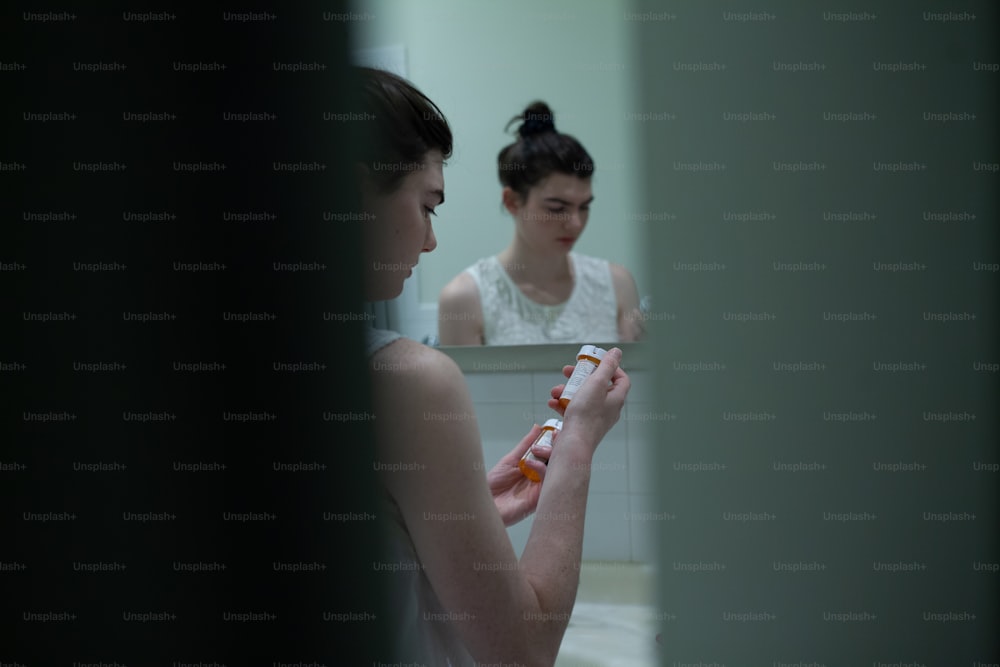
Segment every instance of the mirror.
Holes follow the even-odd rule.
[[[514,220],[502,205],[497,163],[498,151],[515,140],[514,129],[504,131],[508,121],[536,99],[545,101],[553,111],[557,130],[574,136],[592,157],[595,165],[589,221],[572,251],[626,266],[634,278],[641,298],[646,292],[644,255],[640,246],[644,228],[657,218],[637,209],[640,179],[634,170],[635,136],[639,121],[633,88],[627,2],[617,1],[584,4],[567,1],[535,3],[528,0],[494,3],[431,0],[405,4],[388,0],[359,0],[354,6],[355,62],[389,69],[408,78],[441,108],[451,124],[455,141],[453,154],[444,170],[446,201],[433,220],[438,248],[422,256],[402,295],[387,304],[388,325],[413,339],[436,343],[438,297],[445,284],[479,259],[495,255],[507,247],[514,235]],[[579,343],[593,342],[583,331]]]

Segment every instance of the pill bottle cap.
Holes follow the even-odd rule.
[[[603,359],[603,356],[606,354],[606,350],[593,345],[583,345],[579,351],[578,356],[585,355],[595,357],[599,359]]]
[[[549,419],[544,423],[543,428],[550,427],[555,428],[553,429],[560,430],[562,427],[562,420],[557,419],[553,418],[554,419]]]

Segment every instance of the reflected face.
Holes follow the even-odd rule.
[[[567,253],[571,250],[587,224],[590,205],[593,200],[590,178],[580,178],[572,174],[552,173],[529,190],[526,201],[507,187],[504,191],[504,202],[509,212],[515,217],[518,237],[529,249],[542,253]]]
[[[428,153],[420,169],[415,169],[404,178],[397,189],[389,194],[379,193],[367,183],[363,188],[363,209],[375,217],[365,221],[364,248],[364,267],[366,299],[370,301],[393,299],[402,292],[404,282],[418,261],[421,253],[433,251],[437,245],[431,222],[435,208],[444,202],[443,159],[440,151],[435,149]]]

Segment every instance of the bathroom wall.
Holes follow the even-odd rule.
[[[767,0],[747,8],[734,2],[640,0],[630,18],[642,73],[642,108],[659,119],[642,124],[642,174],[647,209],[662,213],[661,221],[648,226],[650,256],[658,261],[653,292],[658,318],[651,322],[654,408],[676,413],[676,420],[656,422],[657,510],[669,518],[659,522],[662,665],[920,665],[995,664],[999,661],[998,406],[998,180],[996,4],[990,3],[813,3]]]

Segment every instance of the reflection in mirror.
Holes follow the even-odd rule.
[[[569,342],[580,340],[634,341],[639,338],[638,297],[634,281],[627,268],[600,258],[574,253],[573,248],[585,231],[594,197],[591,184],[595,166],[591,157],[575,138],[556,129],[553,112],[544,102],[536,101],[510,122],[519,122],[516,140],[502,149],[497,160],[503,205],[514,221],[513,238],[501,252],[479,260],[449,282],[441,292],[438,315],[440,343],[447,345],[510,345]]]
[[[414,339],[446,345],[501,345],[636,340],[642,334],[640,300],[645,282],[640,239],[645,218],[635,207],[640,179],[633,172],[635,119],[625,1],[583,6],[560,2],[543,6],[524,0],[499,5],[433,0],[415,4],[365,0],[366,21],[358,27],[355,50],[371,53],[393,51],[400,56],[390,66],[420,87],[445,113],[455,135],[455,150],[444,171],[447,205],[438,207],[433,222],[438,245],[432,253],[424,254],[400,297],[388,304],[389,326]],[[538,158],[537,148],[548,147],[549,156]]]

